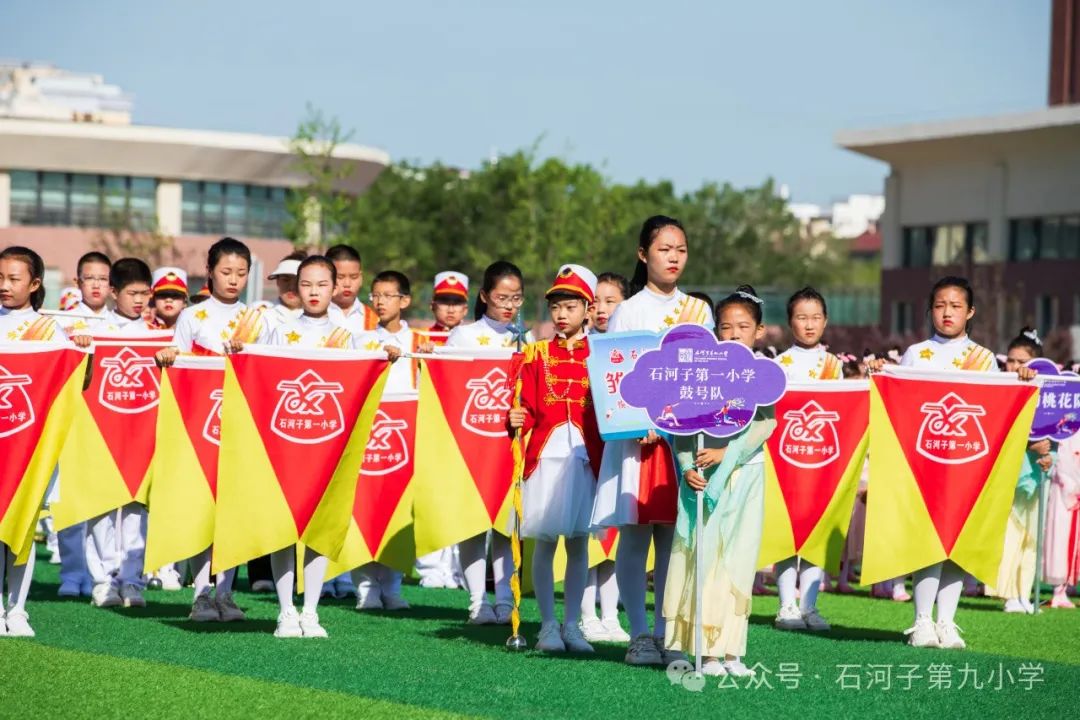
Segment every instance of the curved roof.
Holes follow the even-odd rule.
[[[0,169],[20,169],[117,175],[147,176],[170,180],[197,180],[293,187],[305,185],[308,179],[300,172],[288,138],[252,134],[128,125],[46,121],[0,118]],[[366,189],[390,162],[390,156],[383,150],[343,142],[334,149],[333,162],[354,167],[352,173],[338,184],[342,191],[358,194]]]

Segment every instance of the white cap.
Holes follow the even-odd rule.
[[[186,271],[177,267],[167,266],[156,269],[152,274],[152,279],[151,288],[154,293],[168,291],[180,292],[186,295],[188,291],[187,286],[188,277]]]
[[[293,259],[286,259],[281,261],[272,273],[268,276],[267,280],[274,280],[279,276],[290,275],[297,276],[301,261]]]
[[[468,296],[469,281],[467,276],[462,273],[454,271],[446,271],[436,274],[434,279],[433,294],[437,296],[444,295],[457,295],[467,300]]]

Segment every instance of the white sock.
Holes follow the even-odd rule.
[[[580,617],[581,600],[588,575],[588,535],[574,538],[564,538],[567,559],[564,583],[564,622],[568,625],[576,625]]]
[[[532,566],[532,573],[534,593],[541,617],[542,622],[555,622],[553,562],[558,542],[536,540],[533,551]]]
[[[511,542],[507,537],[495,532],[490,532],[493,577],[495,588],[495,598],[496,604],[513,605],[513,595],[510,585],[510,579],[514,572],[514,566]]]
[[[617,582],[620,595],[630,623],[631,636],[635,638],[649,632],[646,608],[646,565],[648,552],[652,537],[652,528],[648,525],[625,525],[620,528],[619,545],[615,561]]]
[[[796,591],[798,576],[797,566],[798,558],[794,556],[776,563],[775,569],[780,608],[796,604]]]
[[[916,618],[922,615],[932,616],[940,585],[942,573],[942,564],[941,562],[913,572],[914,608]]]
[[[466,588],[470,597],[470,608],[475,608],[487,600],[486,583],[487,560],[486,555],[486,534],[480,534],[459,543],[459,553],[465,581]]]
[[[295,580],[295,546],[289,546],[271,553],[270,557],[271,571],[274,582],[280,610],[284,611],[294,606],[293,595]]]
[[[304,577],[305,589],[303,603],[303,612],[316,613],[323,583],[328,567],[328,558],[313,551],[310,547],[305,547]]]
[[[16,557],[7,545],[0,545],[1,551],[6,555],[7,575],[7,603],[9,611],[25,611],[25,607],[32,580],[35,562],[36,548],[32,546],[26,563],[22,565],[16,565]],[[0,598],[3,598],[3,577],[0,573]]]
[[[942,565],[941,574],[937,598],[938,621],[946,624],[954,622],[959,602],[964,586],[965,573],[960,567],[951,561],[946,560]]]
[[[823,570],[804,559],[800,559],[799,586],[801,591],[800,598],[800,612],[808,612],[816,607],[816,601],[818,596],[823,575]]]
[[[675,525],[653,525],[653,538],[655,549],[654,582],[654,635],[663,638],[666,632],[666,622],[663,612],[664,597],[666,586],[666,579],[675,532]]]
[[[598,577],[597,568],[594,567],[589,569],[585,587],[582,594],[581,617],[586,620],[597,617],[596,612],[596,606],[598,591]]]
[[[598,565],[596,569],[598,589],[600,598],[601,618],[606,620],[618,617],[619,590],[615,574],[615,561],[605,560]]]

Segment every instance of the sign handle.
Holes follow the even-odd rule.
[[[702,670],[704,634],[703,627],[703,615],[702,611],[705,569],[702,548],[703,537],[704,511],[703,491],[696,491],[695,557],[695,660],[695,672],[701,676]],[[704,450],[704,433],[697,433],[697,451]],[[700,471],[695,465],[695,470]]]
[[[1034,597],[1033,614],[1041,613],[1041,602],[1042,568],[1044,548],[1044,521],[1046,500],[1045,493],[1047,484],[1049,480],[1049,473],[1044,470],[1041,474],[1041,481],[1038,488],[1037,527],[1037,534],[1034,579]]]

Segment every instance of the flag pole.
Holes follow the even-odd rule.
[[[513,602],[511,617],[512,634],[506,642],[507,651],[520,652],[527,649],[527,642],[520,632],[520,607],[523,563],[520,532],[522,519],[522,486],[524,467],[524,458],[523,435],[521,428],[516,428],[512,444],[513,466],[511,542],[514,570],[510,580]],[[513,378],[514,388],[513,406],[516,410],[521,407],[522,382],[519,369]],[[524,328],[514,325],[516,352],[519,356],[518,363],[522,351]]]
[[[705,567],[702,550],[704,511],[703,490],[697,490],[696,495],[696,510],[695,543],[695,626],[694,630],[695,660],[695,671],[699,676],[702,672],[703,648],[704,639],[702,611]],[[697,438],[697,448],[699,452],[704,449],[704,433],[698,433]]]
[[[1034,598],[1033,615],[1041,612],[1042,558],[1044,551],[1044,526],[1045,504],[1045,491],[1046,485],[1049,480],[1049,473],[1044,469],[1041,474],[1041,481],[1038,488],[1037,523],[1037,532],[1034,577]]]

